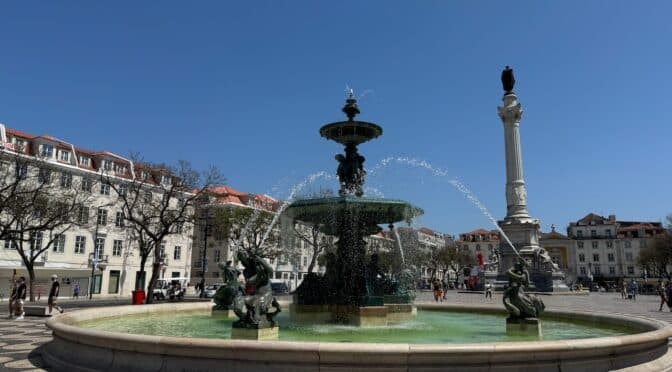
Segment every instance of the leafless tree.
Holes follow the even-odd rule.
[[[321,226],[318,224],[306,225],[302,225],[298,223],[293,223],[292,228],[295,235],[307,245],[310,247],[311,256],[309,264],[307,268],[307,273],[312,273],[319,257],[326,248],[332,245],[332,238],[321,233]],[[303,228],[307,226],[307,230]]]
[[[35,265],[46,260],[47,251],[55,245],[61,250],[64,243],[64,233],[79,224],[78,214],[91,201],[91,194],[82,189],[81,180],[73,180],[72,174],[65,171],[58,173],[44,160],[25,155],[22,148],[17,148],[16,153],[3,153],[0,175],[0,239],[7,241],[10,246],[16,250],[28,272],[30,301],[34,301]]]
[[[162,164],[150,164],[142,162],[136,154],[132,158],[134,165],[134,175],[129,179],[115,179],[108,175],[102,175],[102,182],[108,184],[117,193],[119,203],[127,225],[136,239],[140,255],[140,272],[136,280],[136,289],[140,286],[148,258],[152,257],[152,273],[147,286],[146,303],[153,303],[152,292],[160,272],[161,265],[165,257],[159,248],[166,237],[172,234],[180,234],[194,224],[194,209],[199,198],[207,189],[224,181],[217,169],[211,168],[203,174],[198,173],[187,161],[180,161],[173,167]]]

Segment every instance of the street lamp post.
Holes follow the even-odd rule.
[[[207,256],[207,242],[211,227],[209,221],[210,216],[207,209],[203,210],[203,215],[200,219],[203,224],[203,254],[201,262],[201,273],[200,292],[199,297],[202,298],[204,297],[205,275],[207,268],[208,261]]]

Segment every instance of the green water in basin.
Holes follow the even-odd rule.
[[[395,343],[412,343],[416,344],[439,343],[484,343],[514,341],[532,341],[540,339],[534,336],[507,335],[503,316],[459,312],[425,311],[419,310],[417,316],[409,321],[384,327],[366,328],[333,324],[301,324],[290,321],[288,313],[284,312],[276,318],[280,325],[279,337],[280,341]],[[181,312],[179,313],[160,313],[142,314],[100,319],[78,323],[83,327],[106,331],[151,335],[226,339],[230,339],[232,320],[217,319],[204,312]],[[625,327],[620,328],[542,319],[542,340],[574,339],[622,335],[635,333]]]

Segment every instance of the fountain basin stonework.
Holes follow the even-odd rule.
[[[74,372],[98,370],[118,371],[349,371],[510,371],[533,370],[537,371],[558,370],[599,372],[611,370],[634,371],[659,371],[672,364],[672,354],[668,350],[668,337],[672,336],[672,328],[664,323],[649,319],[611,314],[556,311],[546,311],[545,320],[553,318],[575,322],[587,322],[597,327],[601,324],[627,326],[638,333],[622,336],[551,341],[519,342],[502,342],[475,344],[414,344],[402,343],[388,344],[312,342],[256,341],[157,336],[100,331],[82,327],[80,323],[92,320],[146,313],[210,312],[212,303],[172,303],[157,305],[129,306],[89,309],[57,315],[46,323],[53,332],[54,340],[45,346],[42,357],[54,370]],[[505,310],[494,306],[417,304],[420,310],[445,311],[445,317],[453,311],[506,315]]]

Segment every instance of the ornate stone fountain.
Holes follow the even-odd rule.
[[[374,123],[355,120],[356,115],[361,113],[351,91],[342,110],[349,120],[327,124],[320,129],[321,136],[345,146],[344,154],[335,155],[338,162],[337,174],[340,184],[339,197],[305,199],[294,202],[284,211],[284,217],[310,224],[321,226],[322,232],[337,237],[337,254],[327,256],[327,268],[324,276],[310,275],[305,278],[301,286],[297,289],[292,314],[321,313],[323,318],[327,315],[331,320],[360,325],[386,325],[388,312],[412,312],[412,299],[404,285],[400,285],[398,279],[389,278],[376,269],[375,258],[367,258],[365,237],[380,231],[380,224],[390,225],[400,221],[408,221],[422,214],[422,210],[402,200],[363,197],[363,187],[366,173],[363,166],[365,159],[358,151],[359,145],[382,135],[382,128]]]

